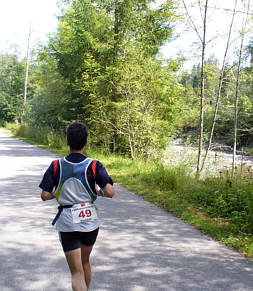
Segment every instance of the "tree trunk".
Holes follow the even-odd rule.
[[[198,177],[200,172],[201,158],[202,155],[203,141],[204,117],[204,112],[205,90],[205,59],[206,37],[206,28],[207,16],[208,0],[205,1],[204,12],[204,16],[202,17],[203,21],[203,36],[201,36],[195,24],[190,15],[187,7],[184,0],[182,0],[188,19],[188,21],[190,25],[196,33],[201,43],[202,50],[201,59],[201,82],[200,103],[200,111],[199,132],[199,138],[198,157],[196,175]]]
[[[241,64],[243,47],[245,31],[247,21],[247,16],[245,21],[243,17],[242,25],[241,40],[241,41],[239,53],[239,57],[237,70],[236,81],[235,103],[234,122],[234,138],[233,153],[232,172],[232,177],[234,177],[235,169],[236,152],[237,146],[237,141],[238,121],[238,112],[239,94],[239,90],[240,72]],[[248,8],[247,15],[248,17],[248,15],[250,0],[248,2]],[[244,4],[244,13],[246,8]]]
[[[114,20],[114,43],[113,60],[114,65],[117,59],[118,54],[118,50],[119,32],[119,8],[120,0],[115,0]]]
[[[201,87],[200,114],[199,133],[199,146],[198,153],[197,172],[197,176],[199,175],[200,169],[201,159],[203,144],[203,139],[204,119],[204,113],[205,93],[205,57],[206,37],[206,26],[207,14],[207,10],[208,0],[206,0],[205,7],[204,17],[203,22],[203,30],[202,49],[201,68]]]
[[[213,119],[211,130],[209,136],[208,144],[203,161],[200,171],[202,171],[204,167],[207,156],[209,151],[211,147],[212,140],[214,132],[215,125],[217,118],[218,111],[220,98],[221,94],[222,85],[224,77],[225,67],[225,63],[228,50],[230,43],[230,39],[233,25],[235,13],[236,11],[237,0],[235,0],[235,6],[234,4],[233,14],[229,30],[229,32],[226,47],[223,59],[222,69],[221,70],[219,84],[218,89],[218,93],[216,99],[215,110],[214,114]]]
[[[25,76],[24,91],[24,95],[23,104],[22,115],[24,115],[25,111],[26,102],[27,92],[28,76],[29,66],[29,47],[30,43],[31,29],[31,24],[30,27],[28,37],[27,51],[26,58],[26,71]]]

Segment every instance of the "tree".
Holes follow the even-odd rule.
[[[200,33],[188,11],[188,9],[186,5],[184,0],[182,0],[184,6],[186,11],[187,17],[191,26],[198,36],[201,44],[201,69],[200,100],[200,111],[199,132],[199,141],[198,154],[197,171],[197,175],[199,175],[201,163],[201,158],[203,145],[203,141],[204,119],[204,113],[205,91],[205,62],[206,40],[207,18],[207,16],[208,0],[205,0],[204,7],[203,24],[202,32],[203,34]]]
[[[104,1],[75,0],[70,2],[60,19],[57,35],[51,38],[49,45],[49,52],[57,62],[59,71],[67,85],[67,101],[69,112],[69,119],[81,119],[87,121],[91,127],[91,131],[96,138],[96,142],[101,142],[98,137],[102,136],[111,150],[124,149],[125,145],[129,145],[131,154],[134,159],[134,152],[144,152],[138,148],[142,148],[149,143],[147,138],[134,142],[136,148],[131,150],[133,142],[133,137],[130,145],[129,140],[130,134],[122,134],[126,122],[117,118],[118,109],[121,116],[125,113],[132,116],[132,109],[139,113],[139,122],[135,122],[133,118],[127,119],[136,133],[140,128],[141,118],[145,121],[144,112],[140,105],[142,99],[145,104],[149,103],[150,94],[145,90],[146,96],[142,93],[139,87],[143,69],[143,82],[147,83],[152,73],[146,73],[145,61],[152,65],[156,78],[164,79],[164,70],[162,62],[155,59],[161,45],[171,36],[173,15],[172,10],[172,1],[168,1],[156,9],[151,9],[150,5],[153,1],[144,0],[140,1],[127,0],[123,1],[112,0]],[[159,92],[156,92],[151,103],[158,106]],[[154,122],[154,106],[149,112]],[[171,104],[167,104],[165,110],[169,111]],[[137,69],[138,74],[134,72],[133,68]],[[151,92],[156,90],[149,87]],[[99,126],[98,115],[101,121]],[[133,94],[134,87],[137,92]],[[155,85],[156,81],[150,84]],[[160,131],[157,126],[156,131]],[[164,83],[168,86],[168,82]]]
[[[184,93],[180,99],[181,105],[181,117],[177,124],[181,128],[186,132],[192,130],[199,129],[199,98],[200,94],[201,72],[201,65],[199,64],[193,66],[191,72],[183,72],[179,76],[179,81],[184,87]],[[218,60],[212,56],[205,61],[204,66],[205,75],[204,76],[204,82],[205,86],[204,93],[205,98],[204,107],[205,111],[203,132],[204,134],[210,130],[210,118],[213,111],[213,105],[215,102],[215,93],[217,88],[217,84],[219,79],[220,70],[218,64]]]
[[[216,95],[215,111],[214,111],[212,124],[209,136],[208,145],[206,149],[205,155],[202,163],[201,170],[204,168],[205,162],[209,151],[211,146],[212,140],[214,134],[214,130],[216,122],[218,111],[221,94],[223,79],[224,81],[225,68],[226,60],[228,51],[230,44],[231,33],[232,31],[234,20],[235,14],[236,12],[237,0],[235,0],[234,5],[233,14],[231,20],[230,26],[229,27],[229,31],[227,39],[226,46],[223,59],[223,63],[222,66],[219,80],[218,91]]]
[[[21,112],[19,108],[22,108],[22,100],[24,84],[24,62],[18,60],[17,56],[15,55],[2,54],[0,57],[1,64],[0,69],[0,120],[5,121],[13,121],[18,118]]]
[[[234,123],[234,137],[233,154],[232,173],[232,177],[234,176],[235,168],[236,151],[237,147],[237,141],[238,121],[238,112],[239,92],[239,88],[240,76],[242,57],[243,49],[245,33],[246,29],[247,21],[248,20],[246,16],[242,22],[241,37],[241,41],[239,51],[238,63],[237,68],[236,81],[235,100],[235,104]],[[245,2],[244,7],[244,13],[245,13],[247,9],[247,17],[249,11],[250,0],[249,0],[247,4]]]
[[[112,85],[116,87],[120,100],[108,100],[101,94],[102,90],[95,91],[92,98],[90,106],[92,106],[90,123],[91,127],[94,131],[99,129],[100,134],[95,136],[97,144],[106,142],[111,143],[110,137],[114,131],[117,137],[117,141],[114,145],[116,151],[129,154],[133,160],[138,155],[146,156],[155,149],[157,151],[165,146],[168,134],[171,130],[179,109],[179,101],[177,97],[182,94],[182,87],[176,81],[171,71],[173,64],[161,67],[161,63],[151,58],[147,59],[144,55],[134,53],[135,49],[133,46],[133,51],[127,53],[118,61],[117,66],[113,68],[113,72],[111,72],[112,68],[108,68],[107,80],[111,80],[112,73],[117,77]],[[93,82],[97,82],[101,85],[105,83],[105,75],[101,75]],[[105,109],[105,105],[108,110]]]
[[[29,56],[30,42],[31,30],[31,26],[30,24],[30,28],[28,36],[27,46],[26,63],[25,81],[24,84],[24,99],[23,104],[22,115],[24,115],[25,111],[26,102],[27,94],[28,75],[29,71]]]
[[[67,84],[61,75],[58,71],[56,60],[50,56],[46,47],[45,47],[39,51],[33,65],[33,74],[30,83],[34,83],[33,97],[28,99],[27,105],[28,109],[24,117],[23,117],[25,121],[30,123],[34,127],[49,127],[53,129],[61,129],[70,120],[69,117],[70,114],[68,106]]]

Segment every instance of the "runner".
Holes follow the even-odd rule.
[[[53,161],[45,173],[39,187],[42,189],[41,198],[44,201],[56,198],[59,204],[58,211],[52,223],[59,232],[59,238],[68,263],[72,278],[72,287],[74,291],[81,291],[88,290],[91,280],[91,269],[89,260],[92,249],[97,237],[99,229],[99,220],[94,202],[98,196],[113,198],[114,194],[113,182],[106,170],[101,163],[83,155],[83,150],[87,143],[88,132],[85,126],[81,123],[74,122],[67,128],[67,145],[69,146],[70,154],[62,159]]]

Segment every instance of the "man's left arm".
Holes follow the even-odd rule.
[[[111,198],[115,195],[114,194],[113,182],[111,178],[108,174],[106,170],[100,162],[97,162],[96,168],[97,170],[96,182],[97,184],[101,189],[99,189],[98,194],[99,196],[105,196],[106,197]],[[99,194],[100,192],[101,191],[102,191],[102,195],[100,195]]]

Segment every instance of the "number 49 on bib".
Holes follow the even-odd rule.
[[[97,214],[95,208],[93,207],[87,206],[89,207],[85,207],[71,208],[73,222],[75,223],[79,223],[84,221],[86,220],[95,219],[97,218]]]
[[[79,213],[78,217],[79,215],[80,219],[83,218],[88,217],[86,218],[91,217],[92,213],[90,209],[85,209],[87,210],[83,210]]]

